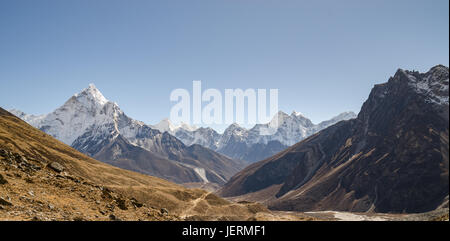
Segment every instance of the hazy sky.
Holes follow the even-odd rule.
[[[192,80],[202,80],[203,88],[215,88],[222,91],[226,88],[279,88],[279,108],[288,113],[297,110],[317,123],[349,109],[357,113],[374,84],[385,82],[398,68],[425,71],[437,64],[449,65],[449,0],[379,0],[375,1],[353,0],[306,1],[208,0],[198,1],[190,0],[170,1],[106,0],[48,1],[1,0],[0,5],[0,106],[7,109],[14,108],[33,114],[48,113],[64,103],[70,96],[94,83],[107,98],[116,102],[131,117],[152,124],[168,116],[174,103],[169,100],[170,91],[177,88],[192,89]]]

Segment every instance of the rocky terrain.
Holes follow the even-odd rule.
[[[57,162],[45,164],[33,158],[28,159],[20,154],[0,149],[0,171],[5,174],[0,174],[1,183],[0,194],[0,220],[31,220],[36,221],[69,220],[79,221],[88,220],[110,220],[114,221],[125,220],[180,220],[180,218],[169,214],[168,209],[151,207],[132,198],[131,199],[104,186],[87,181],[83,178],[72,175]]]
[[[434,210],[446,202],[448,207],[449,173],[449,144],[448,140],[449,126],[449,113],[448,90],[449,80],[448,67],[438,65],[434,67],[427,73],[399,70],[387,83],[376,85],[363,105],[357,118],[340,122],[323,130],[268,159],[251,165],[237,174],[219,191],[220,195],[241,200],[259,201],[266,204],[273,210],[298,211],[338,211],[388,213],[422,213]]]

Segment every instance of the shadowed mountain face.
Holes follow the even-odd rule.
[[[266,201],[271,209],[307,211],[320,210],[395,212],[422,212],[432,210],[439,206],[448,194],[449,186],[449,150],[448,135],[449,131],[448,68],[443,66],[436,66],[426,73],[422,74],[415,72],[400,70],[385,84],[376,85],[372,90],[368,99],[363,105],[357,118],[340,122],[316,134],[278,154],[263,161],[253,164],[234,176],[219,193],[224,196],[236,196],[243,195],[250,196],[255,200]]]
[[[191,180],[195,182],[202,182],[201,178],[197,176],[194,170],[161,156],[148,151],[142,148],[131,144],[121,135],[117,135],[117,136],[106,139],[104,143],[102,143],[101,149],[93,155],[94,158],[108,164],[125,169],[142,173],[153,176],[159,177],[176,182],[181,183]]]
[[[233,160],[201,146],[186,146],[176,138],[166,132],[160,133],[154,129],[139,131],[136,139],[143,142],[139,145],[133,144],[126,138],[115,130],[113,124],[108,127],[95,127],[76,139],[72,145],[75,148],[82,151],[103,162],[122,168],[146,174],[163,178],[178,183],[201,182],[210,182],[218,184],[223,184],[234,174],[242,168],[242,163]],[[154,136],[150,136],[153,132],[157,132]],[[148,146],[147,150],[140,146]],[[140,128],[148,128],[144,126]]]
[[[117,104],[107,100],[95,86],[91,84],[88,88],[73,96],[60,107],[51,113],[39,116],[28,115],[15,109],[13,113],[37,128],[47,133],[80,151],[97,159],[115,166],[163,178],[177,183],[210,182],[223,185],[231,176],[244,167],[243,162],[232,159],[201,146],[189,147],[167,132],[161,132],[141,122],[128,117]],[[196,149],[198,153],[192,153],[192,148]]]

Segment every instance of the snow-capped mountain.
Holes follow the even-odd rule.
[[[107,100],[92,83],[88,88],[73,96],[60,107],[48,114],[39,116],[28,115],[17,110],[11,111],[16,115],[36,127],[71,146],[102,161],[121,167],[161,177],[177,182],[205,182],[205,175],[208,181],[222,184],[243,166],[242,162],[233,160],[203,147],[196,147],[197,153],[193,153],[191,147],[187,146],[167,132],[161,132],[142,122],[133,119],[124,114],[117,104]],[[187,128],[182,125],[172,130]],[[191,127],[187,130],[196,130]],[[168,129],[172,127],[167,124]],[[209,162],[213,161],[214,165]]]
[[[173,134],[174,135],[179,139],[183,141],[183,143],[187,145],[198,144],[204,146],[213,150],[217,150],[218,140],[222,136],[213,129],[208,127],[204,128],[205,127],[201,127],[193,131],[189,131],[188,129],[182,128],[177,129]]]
[[[340,121],[355,118],[356,114],[352,112],[345,112],[340,114],[332,119],[315,124],[301,113],[294,111],[289,115],[280,110],[272,119],[269,123],[256,125],[250,129],[246,129],[235,123],[231,125],[221,134],[210,128],[187,128],[175,127],[167,118],[155,126],[160,126],[160,130],[168,131],[182,141],[186,145],[198,144],[206,147],[231,157],[249,162],[259,161],[276,153],[290,146],[323,129]],[[272,129],[274,134],[266,135],[264,131],[268,129]]]
[[[334,124],[343,120],[347,120],[351,119],[356,118],[356,114],[355,113],[350,111],[351,112],[344,112],[334,117],[329,120],[323,121],[314,126],[313,131],[313,133],[315,133],[324,129]]]
[[[48,114],[39,116],[27,115],[22,112],[22,114],[18,116],[35,127],[44,131],[59,140],[69,145],[70,145],[81,135],[94,125],[99,126],[110,124],[117,124],[118,120],[122,120],[123,118],[127,118],[119,108],[117,104],[106,100],[106,99],[92,83],[90,86],[79,93],[74,95],[60,107]],[[13,114],[21,113],[14,109]]]
[[[257,125],[249,130],[249,139],[248,143],[251,144],[262,143],[266,144],[270,141],[278,141],[284,145],[288,146],[292,145],[310,135],[313,134],[313,129],[314,125],[309,119],[298,113],[294,111],[291,115],[289,115],[281,111],[279,111],[273,118],[271,122],[261,125]],[[276,128],[274,135],[261,135],[261,128]]]
[[[189,125],[185,123],[181,123],[178,125],[173,124],[168,118],[161,120],[158,124],[154,125],[149,125],[153,128],[158,130],[162,132],[169,132],[173,133],[179,130],[195,131],[199,127]]]

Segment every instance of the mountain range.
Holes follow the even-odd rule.
[[[273,210],[307,211],[333,210],[358,212],[405,213],[425,212],[435,209],[445,203],[448,208],[449,175],[449,67],[438,65],[423,73],[399,69],[386,83],[375,85],[356,118],[340,122],[317,133],[273,156],[249,166],[234,176],[218,193],[226,197],[232,197],[236,200],[250,200],[265,203]]]
[[[236,124],[232,124],[221,134],[210,128],[199,128],[185,124],[176,126],[166,119],[155,125],[148,125],[129,117],[119,108],[118,104],[107,100],[99,90],[91,83],[89,87],[74,95],[61,106],[51,113],[37,116],[27,114],[18,110],[10,110],[10,112],[37,128],[47,133],[80,151],[96,159],[115,166],[142,173],[163,178],[178,183],[214,183],[222,186],[231,176],[244,167],[246,163],[258,161],[273,155],[289,146],[322,129],[339,121],[355,117],[354,112],[345,112],[327,121],[315,125],[308,119],[299,113],[295,112],[290,115],[280,111],[274,118],[278,118],[279,124],[275,133],[269,136],[261,135],[259,129],[263,127],[267,127],[272,124],[257,125],[249,130],[243,128]]]
[[[142,122],[128,117],[119,107],[116,103],[107,100],[92,83],[88,88],[74,95],[61,106],[49,114],[37,116],[29,115],[13,109],[11,112],[35,127],[49,134],[57,139],[94,158],[109,164],[119,167],[166,179],[178,183],[205,182],[224,184],[229,178],[243,167],[244,163],[238,160],[234,160],[211,150],[200,145],[192,145],[188,146],[167,132],[161,132]]]
[[[173,124],[166,118],[153,127],[163,132],[166,131],[173,135],[187,145],[198,144],[235,159],[243,160],[247,163],[251,163],[262,160],[275,154],[319,131],[340,121],[355,118],[356,114],[352,112],[344,112],[329,120],[321,122],[318,124],[313,124],[311,120],[294,110],[290,116],[280,110],[273,118],[271,122],[264,124],[258,124],[250,129],[246,129],[235,123],[231,125],[221,134],[210,128],[202,128],[193,127],[183,123],[177,126]],[[269,135],[265,135],[261,129],[275,127],[274,134]]]

